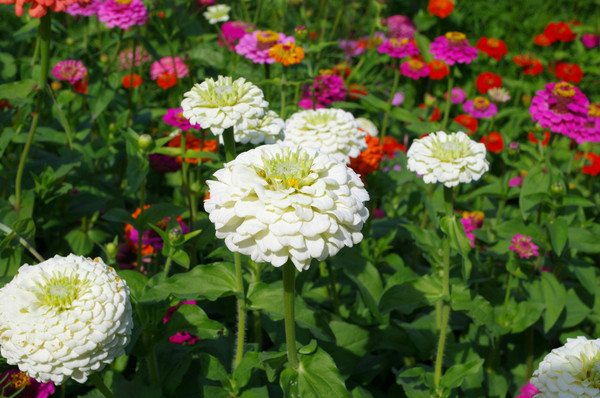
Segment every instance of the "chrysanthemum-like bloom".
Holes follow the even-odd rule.
[[[476,96],[474,100],[467,100],[463,105],[464,111],[468,113],[475,118],[484,119],[488,118],[494,115],[498,112],[496,105],[485,98],[480,96]]]
[[[502,135],[500,133],[492,131],[487,135],[481,137],[480,142],[485,144],[487,151],[494,153],[501,153],[504,148],[504,143]]]
[[[454,87],[451,91],[451,95],[450,99],[453,104],[461,104],[465,101],[466,97],[466,94],[464,90],[458,87]],[[444,95],[444,99],[447,99],[447,92],[445,92]]]
[[[276,43],[295,42],[295,39],[291,36],[287,36],[284,34],[268,30],[264,31],[258,30],[258,31],[247,33],[239,39],[239,41],[235,47],[235,51],[239,54],[250,60],[254,63],[266,63],[271,64],[275,62],[275,59],[269,56],[269,51]]]
[[[448,66],[444,61],[438,60],[433,60],[429,62],[428,61],[427,65],[430,70],[430,79],[437,80],[442,80],[445,76],[449,75],[449,70]]]
[[[257,125],[249,124],[248,128],[242,129],[234,127],[234,138],[236,142],[247,143],[249,142],[255,145],[263,143],[266,144],[272,144],[283,139],[284,135],[285,123],[276,112],[269,110],[260,120]]]
[[[15,12],[18,17],[22,16],[24,11],[24,5],[27,3],[32,3],[28,12],[31,17],[36,18],[40,18],[46,15],[48,8],[56,12],[62,12],[66,11],[66,7],[76,2],[76,0],[0,0],[0,4],[15,4]]]
[[[365,140],[367,144],[367,149],[361,152],[358,157],[354,157],[350,159],[349,167],[353,169],[361,178],[364,182],[367,175],[378,169],[381,162],[384,156],[384,151],[379,138],[368,135],[366,135]]]
[[[230,50],[234,50],[240,39],[244,36],[250,31],[256,28],[252,25],[243,21],[230,21],[224,23],[221,27],[222,34],[219,34],[219,46],[226,45]]]
[[[489,164],[485,157],[486,153],[485,145],[471,140],[464,132],[459,132],[448,134],[442,131],[438,131],[420,139],[414,140],[407,153],[408,160],[407,165],[408,169],[423,177],[424,183],[434,183],[441,182],[447,187],[453,187],[461,183],[469,183],[474,180],[478,180],[489,168]]]
[[[538,249],[540,248],[532,242],[531,243],[532,238],[527,236],[522,235],[518,233],[513,236],[511,241],[511,245],[509,249],[519,254],[520,258],[529,258],[533,255],[534,257],[539,255]]]
[[[579,143],[584,142],[584,138],[580,133],[587,119],[588,113],[589,100],[578,88],[565,81],[557,83],[550,83],[546,84],[545,89],[536,92],[536,95],[532,99],[529,111],[532,116],[532,120],[539,123],[542,128],[547,128],[556,133],[560,133],[574,139]]]
[[[328,74],[320,74],[319,76],[315,77],[312,89],[308,91],[307,96],[312,98],[312,90],[314,90],[317,102],[325,106],[327,106],[334,102],[346,100],[347,90],[344,81],[340,76],[330,73]]]
[[[299,271],[308,269],[313,258],[321,261],[335,254],[345,246],[352,246],[362,240],[361,228],[368,217],[368,211],[362,203],[370,199],[360,179],[350,168],[327,155],[312,149],[278,143],[271,145],[264,145],[243,153],[214,174],[216,181],[208,180],[210,198],[203,203],[211,221],[215,224],[216,236],[223,239],[230,250],[248,255],[256,262],[268,262],[277,267],[291,260]]]
[[[90,374],[101,370],[124,352],[124,347],[128,344],[133,324],[129,290],[124,280],[120,279],[113,268],[106,266],[99,257],[94,260],[71,254],[66,257],[56,256],[37,265],[22,265],[13,280],[0,289],[0,336],[1,354],[6,360],[40,382],[52,381],[56,384],[61,384],[70,377],[81,383],[85,382]]]
[[[403,62],[400,66],[401,73],[406,76],[416,80],[420,78],[429,76],[430,72],[429,68],[424,62],[422,57],[412,57],[407,61]]]
[[[144,4],[141,0],[129,0],[119,2],[115,0],[105,0],[98,11],[98,19],[102,22],[109,28],[118,27],[125,30],[135,25],[144,25],[148,19],[148,11]]]
[[[591,49],[600,46],[600,35],[592,33],[583,33],[581,36],[581,41],[586,49]]]
[[[473,117],[469,115],[465,114],[461,114],[456,116],[453,120],[455,122],[461,125],[467,129],[467,135],[471,135],[475,133],[477,129],[478,125],[478,120]]]
[[[9,397],[18,392],[20,397],[43,398],[47,398],[55,392],[54,382],[50,381],[47,383],[41,383],[30,377],[24,372],[14,369],[8,369],[0,375],[0,390],[3,394],[3,396]]]
[[[453,1],[447,0],[429,0],[427,10],[430,15],[434,15],[439,17],[443,19],[450,15],[454,9],[454,5]]]
[[[578,135],[581,142],[600,142],[600,103],[595,103],[588,106],[588,116],[583,126]]]
[[[358,125],[358,128],[362,130],[368,135],[374,137],[378,136],[378,130],[375,124],[370,120],[363,117],[355,118]]]
[[[564,22],[560,22],[556,23],[552,22],[548,23],[544,30],[544,34],[549,37],[553,41],[557,41],[555,40],[566,42],[575,40],[577,36],[571,29],[568,24]]]
[[[358,128],[358,124],[352,114],[343,110],[331,108],[327,109],[305,110],[294,113],[286,122],[285,142],[289,142],[298,145],[314,148],[330,155],[340,162],[348,164],[350,157],[357,157],[367,146],[364,139],[365,133]]]
[[[460,221],[464,228],[466,236],[468,237],[471,243],[471,247],[474,248],[475,246],[475,236],[472,232],[481,228],[485,217],[485,214],[481,211],[475,211],[471,212],[465,211],[462,213],[462,217]]]
[[[215,24],[219,22],[225,22],[229,20],[230,6],[223,4],[217,4],[208,6],[206,10],[203,15],[207,20],[210,24]]]
[[[80,5],[77,1],[67,7],[66,10],[67,13],[74,16],[82,16],[89,17],[97,14],[104,0],[91,0],[91,2],[84,6]]]
[[[521,170],[520,175],[516,176],[509,180],[508,186],[511,187],[521,187],[523,183],[524,179],[527,174],[527,170]]]
[[[560,63],[556,67],[555,71],[557,78],[565,81],[577,84],[581,81],[583,76],[583,72],[578,64]]]
[[[392,57],[397,58],[401,58],[405,57],[418,55],[420,52],[414,40],[411,40],[407,38],[390,38],[378,46],[378,53],[388,53]]]
[[[507,47],[505,43],[501,40],[493,38],[481,37],[476,44],[476,48],[480,51],[493,58],[498,62],[503,56],[507,54]]]
[[[489,89],[493,88],[497,88],[502,86],[502,76],[498,75],[491,72],[483,72],[477,76],[475,83],[476,88],[480,91],[481,94],[485,94]]]
[[[183,108],[170,108],[167,112],[163,117],[163,121],[166,123],[183,131],[186,131],[193,128],[198,130],[202,128],[200,125],[196,124],[192,125],[183,115]]]
[[[388,35],[389,37],[413,39],[415,34],[417,30],[415,25],[413,21],[408,17],[403,15],[393,15],[388,18],[384,21],[384,25],[388,26]]]
[[[181,105],[183,109],[183,115],[193,124],[200,124],[203,128],[210,129],[214,135],[221,135],[225,128],[236,127],[243,130],[251,125],[257,125],[268,110],[268,102],[264,100],[263,92],[256,86],[242,78],[233,81],[231,77],[219,76],[217,81],[209,77],[204,82],[194,85],[191,90],[185,93]]]
[[[498,103],[502,103],[506,102],[511,99],[511,98],[507,89],[502,87],[493,87],[495,88],[490,88],[487,92],[487,93],[491,100]]]
[[[575,338],[567,338],[567,342],[564,346],[554,349],[543,359],[538,368],[534,373],[530,381],[540,392],[537,396],[548,398],[592,398],[600,396],[600,339],[590,340],[582,336]]]
[[[180,170],[182,166],[175,158],[170,156],[154,153],[148,155],[148,157],[150,168],[158,173],[163,174],[174,172]]]
[[[72,85],[81,80],[84,76],[87,70],[81,61],[71,60],[66,60],[60,62],[53,67],[52,73],[57,80],[62,81],[67,81]]]
[[[284,66],[289,66],[293,64],[297,64],[301,62],[305,55],[303,47],[297,46],[293,41],[288,41],[284,43],[278,43],[271,47],[268,52],[269,57],[273,58],[276,62],[280,63]]]
[[[458,32],[449,32],[444,35],[438,37],[430,44],[430,50],[435,59],[441,60],[445,62],[449,65],[453,65],[456,63],[470,64],[477,56],[477,49],[469,44],[469,43],[464,33]]]
[[[119,53],[118,58],[119,63],[117,65],[117,70],[123,70],[130,71],[132,67],[132,60],[134,64],[133,66],[137,67],[151,60],[151,56],[144,48],[140,46],[135,48],[135,58],[134,56],[132,48],[125,49]]]
[[[157,80],[160,76],[166,73],[170,73],[175,75],[178,78],[186,77],[189,73],[188,69],[186,65],[180,57],[164,57],[159,60],[152,63],[150,70],[150,75],[153,80]]]

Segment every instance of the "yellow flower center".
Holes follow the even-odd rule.
[[[431,149],[433,156],[443,162],[447,162],[452,163],[459,159],[471,156],[468,145],[468,141],[458,141],[456,135],[452,135],[448,137],[446,142],[442,142],[436,139],[433,140]]]
[[[422,61],[416,58],[410,58],[408,62],[411,69],[416,70],[420,70],[423,68],[424,64]]]
[[[44,283],[38,283],[39,291],[37,295],[38,299],[42,305],[47,305],[61,311],[69,309],[73,301],[86,292],[89,287],[89,282],[80,280],[77,275],[69,275],[56,273],[49,278],[45,278]]]
[[[600,351],[594,356],[588,358],[586,354],[584,353],[581,354],[580,359],[583,365],[581,374],[573,375],[580,379],[582,382],[589,383],[589,387],[592,387],[596,389],[600,389]]]
[[[131,3],[133,1],[131,0],[114,0],[118,3],[123,5],[127,5]]]
[[[400,38],[402,39],[396,38],[393,38],[389,39],[389,43],[390,43],[392,47],[397,48],[405,45],[408,44],[409,40],[410,39],[404,38]]]
[[[562,81],[558,83],[554,86],[553,93],[558,96],[570,98],[574,96],[576,93],[573,85],[567,82]]]
[[[237,104],[239,100],[243,93],[239,93],[236,87],[228,85],[220,85],[216,86],[209,86],[209,90],[200,90],[197,92],[202,98],[205,101],[216,107],[220,107],[233,106]]]
[[[590,104],[588,108],[588,116],[600,118],[600,103],[596,103],[594,104]]]
[[[11,378],[10,383],[12,387],[13,387],[15,391],[27,386],[31,384],[29,376],[24,372],[21,371],[19,372],[11,375],[10,378]]]
[[[311,185],[315,180],[311,167],[314,160],[308,154],[299,149],[293,151],[289,148],[284,148],[282,153],[277,155],[273,158],[267,158],[263,156],[264,169],[256,168],[256,174],[265,179],[270,189],[274,190],[299,189],[304,186]]]
[[[446,38],[451,44],[456,45],[461,44],[465,39],[466,41],[466,35],[460,32],[447,32],[445,35]]]
[[[499,40],[493,38],[489,38],[487,41],[488,46],[494,48],[498,48],[500,44]]]
[[[279,39],[279,34],[276,32],[269,30],[265,30],[267,31],[261,31],[257,36],[257,40],[262,43],[269,43],[271,44],[277,42]]]
[[[486,98],[479,96],[475,98],[473,102],[476,109],[480,111],[484,111],[488,109],[490,102]]]

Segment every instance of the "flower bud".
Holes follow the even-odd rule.
[[[299,41],[301,41],[305,39],[308,33],[306,26],[302,25],[297,27],[296,27],[294,31],[294,38]]]
[[[435,106],[437,101],[436,97],[429,94],[425,94],[424,101],[424,102],[427,107],[431,107]]]
[[[108,55],[106,54],[101,54],[100,58],[100,62],[103,63],[107,63],[109,59]]]
[[[180,227],[175,227],[170,230],[168,234],[169,240],[171,244],[175,246],[180,244],[184,242],[183,241],[184,237]]]
[[[74,44],[75,42],[73,38],[72,37],[68,37],[65,39],[65,43],[70,46]]]
[[[507,151],[510,156],[515,156],[519,154],[520,152],[520,146],[518,142],[514,141],[513,141],[511,142],[510,142],[507,148]]]
[[[550,191],[553,196],[559,196],[563,194],[565,190],[565,187],[563,183],[561,182],[556,182],[552,184],[550,188]]]
[[[51,84],[51,87],[53,91],[57,91],[61,89],[62,85],[58,82],[57,81],[53,81]]]
[[[147,134],[143,134],[139,136],[138,140],[138,144],[141,150],[145,153],[150,152],[154,146],[154,142],[152,137]]]
[[[118,245],[114,244],[116,243],[110,242],[106,244],[105,248],[106,252],[109,257],[110,258],[114,258],[116,257],[119,250]]]

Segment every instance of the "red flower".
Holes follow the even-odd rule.
[[[122,82],[124,88],[135,88],[142,84],[142,77],[139,75],[135,73],[131,75],[127,75],[123,77]]]
[[[195,151],[199,152],[201,151],[217,153],[218,149],[218,140],[203,140],[192,135],[188,133],[185,138],[185,151]],[[168,142],[167,146],[173,148],[181,148],[181,134],[175,136]],[[198,164],[200,159],[196,157],[194,158],[185,158],[185,162],[192,164]],[[202,158],[202,162],[208,162],[212,160],[209,158]],[[182,157],[176,157],[176,162],[181,163],[182,161]]]
[[[473,117],[469,115],[465,114],[462,114],[457,116],[452,120],[455,122],[461,125],[469,131],[465,133],[468,135],[471,135],[475,133],[478,125],[478,120]]]
[[[440,60],[433,60],[426,64],[428,65],[430,72],[430,78],[434,80],[442,80],[445,76],[449,75],[449,69],[447,65],[444,61]]]
[[[349,88],[349,98],[352,99],[360,99],[361,96],[365,96],[368,94],[367,87],[359,83],[351,83],[348,88]]]
[[[351,71],[351,70],[347,62],[343,61],[338,63],[333,66],[332,71],[335,74],[339,76],[344,80],[350,75]]]
[[[501,134],[497,132],[492,132],[487,136],[483,136],[480,141],[480,142],[485,144],[488,151],[495,153],[499,153],[503,150],[504,146],[503,138]]]
[[[539,46],[550,46],[555,40],[551,37],[544,34],[539,34],[534,37],[534,43]]]
[[[586,158],[591,164],[587,165],[582,168],[582,172],[589,175],[596,176],[600,173],[600,156],[594,153],[588,153],[586,157]]]
[[[441,113],[438,107],[434,107],[433,111],[430,117],[429,121],[433,122],[438,121],[441,119]],[[427,108],[426,104],[421,104],[417,106],[421,109],[425,109]],[[423,119],[419,117],[420,121],[421,120]]]
[[[157,80],[157,85],[163,89],[167,89],[177,84],[177,78],[175,74],[170,72],[166,72],[162,74],[161,74]]]
[[[0,111],[4,111],[5,107],[7,109],[11,109],[12,105],[8,100],[0,100]]]
[[[565,81],[570,82],[577,84],[581,81],[583,75],[583,71],[581,69],[578,64],[559,63],[556,67],[556,77]]]
[[[502,80],[501,76],[495,74],[490,72],[485,72],[480,74],[477,78],[475,83],[476,87],[481,93],[481,94],[485,94],[489,89],[493,88],[497,88],[502,86]]]
[[[73,85],[73,89],[77,92],[87,95],[88,91],[88,74],[89,73],[85,72],[84,77]]]
[[[543,131],[544,135],[544,138],[542,142],[541,143],[544,148],[548,143],[550,139],[551,134],[547,131]],[[538,140],[535,135],[534,132],[530,131],[528,134],[528,138],[531,143],[536,144],[538,143]]]
[[[563,22],[559,22],[557,23],[550,23],[546,26],[544,30],[544,34],[550,38],[553,41],[557,40],[565,42],[572,41],[576,39],[576,34],[571,31],[570,26]]]
[[[445,18],[449,16],[452,12],[454,8],[454,2],[447,0],[430,0],[428,4],[427,10],[429,14],[437,16],[441,18]]]
[[[388,159],[392,159],[398,151],[406,152],[406,147],[402,144],[398,143],[396,139],[392,137],[389,136],[385,136],[383,142],[383,150],[387,156]]]
[[[476,45],[476,48],[491,57],[498,61],[507,53],[507,48],[505,43],[501,40],[493,38],[481,37]]]
[[[535,76],[543,71],[543,67],[541,63],[538,59],[532,57],[528,54],[520,54],[513,57],[513,62],[519,66],[523,67],[523,73],[528,75]]]

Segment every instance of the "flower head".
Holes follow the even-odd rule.
[[[427,11],[430,15],[434,15],[439,17],[443,19],[449,16],[452,12],[454,8],[454,3],[449,0],[429,0]]]
[[[575,338],[569,338],[564,346],[554,349],[542,360],[530,381],[539,391],[541,396],[550,398],[567,397],[591,398],[600,396],[600,339],[590,340],[582,336]]]
[[[582,167],[582,172],[585,174],[593,176],[597,176],[600,172],[600,155],[591,152],[587,154],[586,159],[587,164]]]
[[[555,71],[557,78],[571,83],[578,84],[581,80],[583,76],[583,72],[579,65],[575,64],[563,63],[559,63],[556,67]]]
[[[581,37],[581,41],[586,49],[591,49],[600,46],[600,35],[591,33],[583,33]]]
[[[0,4],[15,4],[15,12],[16,16],[21,17],[24,11],[24,5],[27,3],[32,3],[28,12],[31,17],[36,18],[40,18],[46,15],[48,8],[56,12],[62,12],[66,11],[66,7],[76,2],[76,0],[0,0]]]
[[[442,80],[445,76],[449,75],[449,70],[448,66],[444,61],[438,60],[433,60],[429,62],[428,61],[427,65],[430,71],[430,79],[437,80]]]
[[[487,93],[491,100],[497,103],[502,103],[506,102],[511,99],[511,98],[507,89],[500,87],[493,87],[489,89],[488,88]]]
[[[229,21],[224,23],[221,27],[222,35],[219,36],[219,45],[222,46],[225,44],[230,50],[234,50],[240,39],[246,35],[250,30],[254,30],[254,26],[248,23],[241,21]]]
[[[500,75],[495,74],[491,72],[486,72],[479,74],[477,78],[475,83],[476,87],[480,92],[481,94],[485,94],[489,89],[493,88],[497,88],[502,86],[502,79]]]
[[[124,76],[122,80],[122,84],[124,88],[131,88],[133,89],[137,87],[142,84],[142,78],[140,75],[133,73],[135,74],[129,74]]]
[[[469,43],[464,33],[458,32],[449,32],[444,35],[438,37],[430,44],[430,50],[435,59],[441,60],[445,62],[449,65],[453,65],[456,63],[470,64],[477,56],[477,49],[469,44]]]
[[[388,27],[388,37],[404,38],[413,39],[416,31],[416,27],[413,21],[409,17],[402,15],[394,15],[389,17],[383,21],[383,24]]]
[[[466,94],[464,90],[458,87],[453,87],[451,91],[451,95],[450,99],[453,104],[461,104],[465,101],[466,97]],[[447,99],[447,92],[444,93],[444,98]]]
[[[358,124],[352,114],[342,109],[330,109],[305,110],[297,112],[290,116],[286,122],[285,142],[317,149],[329,155],[343,163],[349,163],[350,157],[357,157],[367,146],[364,139],[365,133],[358,128]]]
[[[539,247],[532,242],[531,243],[532,238],[527,236],[522,235],[518,233],[513,236],[511,241],[511,245],[509,249],[519,254],[520,258],[529,258],[533,255],[538,257],[539,253],[538,251]]]
[[[589,102],[587,98],[578,88],[567,82],[562,81],[558,83],[548,83],[544,90],[537,91],[535,96],[531,99],[531,105],[529,109],[533,121],[538,123],[543,128],[547,128],[556,133],[560,133],[574,139],[579,143],[584,142],[586,137],[581,134],[581,132],[587,119]]]
[[[71,60],[66,60],[60,62],[53,67],[52,73],[57,80],[62,81],[67,81],[72,85],[81,80],[84,76],[87,70],[81,61]]]
[[[105,0],[98,11],[98,19],[102,22],[109,28],[118,27],[124,30],[136,25],[144,25],[149,18],[147,9],[142,0],[132,0],[128,2],[122,2],[114,0]]]
[[[292,41],[288,41],[284,43],[278,43],[271,47],[268,52],[268,55],[277,62],[283,64],[281,65],[287,66],[300,63],[303,58],[304,60],[304,50],[302,47],[298,46]]]
[[[218,4],[214,5],[211,5],[207,7],[206,11],[203,12],[203,15],[207,20],[210,24],[215,24],[219,22],[225,22],[229,20],[229,14],[231,7],[227,5],[223,4]]]
[[[268,109],[268,102],[264,100],[263,91],[242,77],[234,81],[231,77],[219,76],[217,81],[208,77],[204,82],[194,85],[191,90],[185,93],[181,105],[183,109],[183,115],[193,124],[199,124],[204,128],[210,129],[213,134],[219,135],[223,133],[224,129],[236,126],[237,128],[244,129],[251,125],[257,125]]]
[[[279,144],[264,145],[242,153],[214,174],[215,180],[209,180],[210,198],[204,201],[204,206],[215,226],[217,237],[223,239],[230,250],[249,255],[255,262],[269,262],[278,268],[290,259],[299,271],[308,269],[313,258],[320,261],[335,254],[345,246],[352,246],[362,240],[361,229],[369,214],[363,203],[370,198],[359,177],[350,168],[327,155],[313,149]]]
[[[347,95],[347,89],[343,79],[339,76],[332,73],[319,74],[315,79],[311,88],[303,96],[311,100],[308,108],[312,108],[312,93],[314,89],[315,98],[318,104],[325,106],[327,106],[334,102],[345,100]]]
[[[47,398],[55,392],[55,387],[53,382],[41,383],[30,377],[24,372],[14,369],[8,369],[0,375],[0,390],[3,394],[3,396],[11,396],[20,391],[20,392],[17,396],[22,397],[43,398]]]
[[[481,37],[476,44],[476,48],[480,51],[498,61],[505,55],[507,54],[507,47],[505,43],[501,40],[493,38]]]
[[[533,58],[527,54],[520,54],[513,57],[513,62],[518,65],[521,66],[524,74],[534,76],[541,73],[543,71],[543,67],[539,59]]]
[[[23,371],[40,382],[52,381],[56,384],[61,384],[70,377],[81,383],[86,381],[89,374],[98,371],[122,354],[129,340],[133,324],[129,290],[124,280],[120,279],[113,268],[106,266],[99,257],[94,260],[71,254],[66,257],[56,256],[37,265],[22,265],[13,280],[0,289],[0,351],[9,364],[16,364]]]
[[[91,0],[90,2],[86,2],[85,6],[80,5],[77,1],[74,2],[66,8],[66,12],[71,15],[76,16],[82,16],[89,17],[97,14],[104,0]]]
[[[245,129],[234,127],[234,138],[236,142],[247,143],[249,142],[255,145],[264,143],[265,144],[272,144],[284,138],[285,123],[276,112],[269,110],[259,121],[256,125],[251,124]]]
[[[588,106],[588,115],[586,120],[582,128],[578,134],[581,138],[579,139],[583,142],[600,142],[600,103],[593,103]]]
[[[387,40],[378,46],[378,53],[386,53],[395,58],[401,58],[418,55],[420,52],[417,46],[415,41],[407,38],[396,38],[394,37]]]
[[[544,30],[544,34],[552,41],[557,41],[555,40],[566,42],[575,40],[576,34],[572,32],[568,24],[561,22],[555,23],[551,22],[546,26]]]
[[[398,142],[394,137],[386,136],[383,142],[383,149],[388,159],[392,159],[400,152],[406,152],[406,147],[402,144],[398,143]]]
[[[187,131],[190,129],[199,129],[203,128],[198,124],[193,124],[195,125],[190,124],[189,120],[183,116],[183,108],[169,108],[164,116],[163,114],[163,121],[168,124],[174,127],[183,131]]]
[[[475,133],[477,129],[478,125],[478,120],[473,117],[469,115],[465,114],[460,114],[453,119],[453,121],[461,125],[467,129],[468,130],[467,135],[471,135]]]
[[[509,181],[508,186],[511,187],[521,187],[523,183],[524,179],[527,174],[527,171],[522,169],[519,175],[514,177],[510,180]]]
[[[353,169],[364,181],[364,177],[374,171],[379,169],[379,165],[384,156],[383,146],[382,148],[379,138],[366,135],[365,140],[368,148],[361,152],[358,157],[350,158],[350,162],[349,167]]]
[[[165,57],[153,62],[150,68],[150,75],[153,80],[156,80],[166,73],[174,74],[176,78],[180,78],[188,76],[189,72],[187,67],[183,60],[179,57]]]
[[[158,173],[163,174],[169,173],[177,171],[181,169],[181,164],[176,161],[176,159],[170,156],[155,153],[151,153],[148,157],[150,168]]]
[[[472,211],[474,212],[463,211],[462,217],[460,221],[464,228],[466,236],[468,237],[471,243],[471,247],[474,248],[475,246],[475,236],[473,233],[473,231],[482,227],[483,221],[486,215],[481,211]]]
[[[540,392],[532,383],[528,381],[519,391],[521,393],[515,398],[532,398],[536,396],[536,394],[539,394]]]
[[[471,140],[464,132],[459,132],[448,134],[442,131],[438,131],[419,139],[414,140],[407,153],[408,160],[407,165],[408,169],[423,177],[424,183],[434,183],[441,182],[447,187],[453,187],[461,183],[469,183],[474,180],[478,180],[489,168],[489,163],[485,158],[486,152],[485,145]]]
[[[264,31],[258,30],[253,32],[247,33],[239,39],[239,41],[235,47],[235,51],[239,54],[250,60],[254,63],[269,64],[276,62],[275,59],[269,56],[269,50],[275,45],[279,43],[295,42],[294,38],[285,34],[267,30]]]
[[[131,71],[132,66],[137,67],[151,60],[150,54],[142,47],[136,47],[134,55],[134,48],[129,48],[124,50],[119,53],[118,58],[119,62],[117,65],[117,70],[122,70]]]
[[[480,142],[486,145],[486,150],[490,152],[497,153],[501,153],[504,148],[504,143],[503,138],[501,134],[497,132],[490,132],[487,136],[483,136],[480,140]]]
[[[400,65],[400,69],[402,74],[415,80],[417,80],[420,78],[425,77],[430,75],[430,71],[428,67],[420,56],[414,56],[409,58],[409,60],[404,62]]]
[[[480,96],[476,96],[474,100],[467,100],[463,105],[464,111],[476,118],[481,119],[485,119],[494,116],[498,111],[497,106],[484,97]]]

